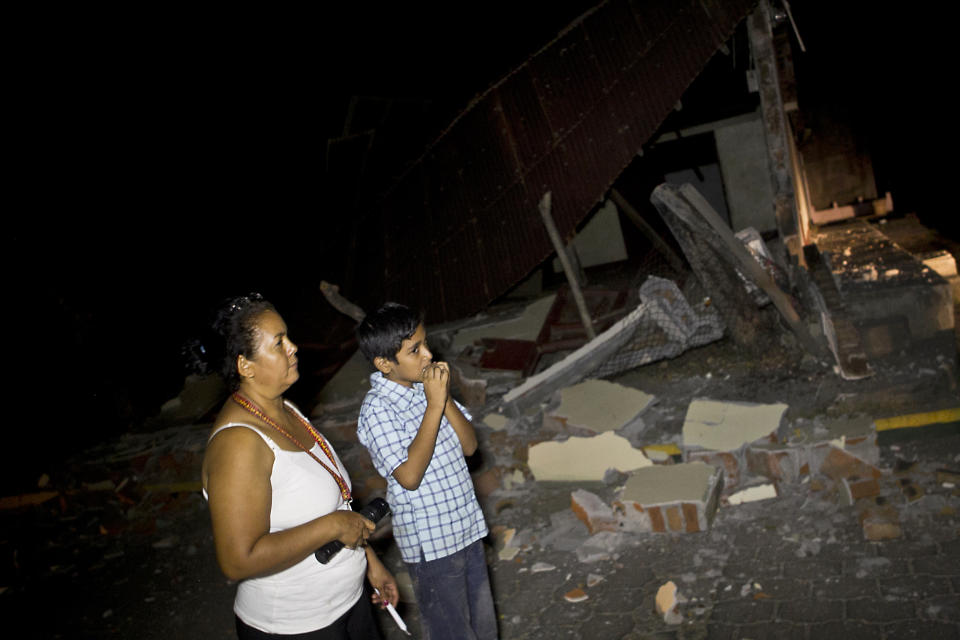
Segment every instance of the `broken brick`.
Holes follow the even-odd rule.
[[[735,452],[704,450],[693,450],[687,452],[687,462],[694,462],[699,461],[715,467],[722,471],[725,491],[731,491],[740,485],[741,477],[741,466],[739,458]]]
[[[862,478],[879,478],[883,475],[879,468],[854,455],[843,449],[831,446],[819,467],[819,472],[829,477],[835,481],[845,478],[857,477]]]
[[[855,476],[851,478],[842,478],[841,482],[850,499],[851,503],[859,499],[864,498],[877,496],[880,492],[880,484],[876,478],[860,478]]]
[[[644,530],[649,519],[649,530],[655,532],[695,532],[707,530],[715,514],[723,484],[723,472],[702,462],[694,462],[674,465],[648,467],[633,472],[615,504],[621,517],[622,530]]]
[[[867,507],[860,512],[859,518],[866,540],[875,541],[898,538],[902,535],[898,511],[890,505],[874,506]]]
[[[751,474],[763,476],[774,482],[780,482],[793,483],[798,482],[800,478],[809,468],[806,462],[805,449],[795,447],[771,448],[767,446],[752,445],[747,448],[744,455],[747,469]]]
[[[584,490],[577,490],[571,493],[571,508],[576,516],[585,524],[591,534],[601,531],[620,531],[620,526],[612,508],[604,503],[597,495]]]

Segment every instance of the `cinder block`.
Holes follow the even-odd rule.
[[[593,493],[579,489],[571,493],[571,508],[576,516],[585,524],[591,535],[600,531],[610,531],[615,532],[621,530],[619,522],[614,510]]]

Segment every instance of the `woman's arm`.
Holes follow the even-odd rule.
[[[270,477],[274,455],[257,434],[246,428],[230,428],[216,435],[208,446],[205,463],[209,501],[217,559],[224,574],[230,579],[237,580],[278,572],[299,562],[327,542],[338,539],[350,548],[361,544],[374,529],[374,524],[353,511],[339,510],[288,530],[271,533],[269,519],[272,500]]]
[[[370,583],[373,588],[379,590],[379,596],[376,592],[372,596],[373,604],[389,603],[395,607],[399,601],[399,591],[394,577],[382,563],[374,551],[368,546],[366,549],[366,553],[368,565],[367,572],[367,577]]]

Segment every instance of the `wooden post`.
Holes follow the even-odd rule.
[[[793,307],[791,301],[780,289],[769,275],[736,237],[714,209],[692,185],[686,183],[679,188],[679,192],[687,201],[707,222],[741,267],[747,276],[768,295],[777,309],[793,331],[804,349],[812,355],[820,355],[822,351]]]
[[[613,201],[666,259],[677,273],[683,273],[686,268],[683,261],[657,232],[624,197],[615,189],[611,189],[610,196]]]
[[[551,192],[547,190],[539,203],[538,207],[551,241],[563,268],[570,287],[583,324],[589,340],[596,339],[596,334],[589,313],[574,271],[566,252],[565,248],[551,215]]]
[[[319,288],[327,300],[334,308],[353,319],[358,323],[362,322],[366,315],[362,308],[346,299],[340,294],[338,285],[322,281]]]

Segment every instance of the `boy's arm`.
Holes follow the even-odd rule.
[[[478,444],[475,431],[473,425],[464,415],[452,398],[447,403],[444,411],[444,415],[448,420],[459,438],[463,452],[466,456],[470,456],[476,451]]]
[[[407,490],[416,490],[419,486],[425,472],[433,455],[443,412],[442,406],[437,407],[428,403],[428,405],[417,434],[408,448],[407,460],[401,464],[393,471],[393,475],[400,484]]]
[[[418,488],[433,455],[440,426],[448,402],[449,392],[449,370],[444,363],[433,363],[424,370],[423,377],[424,390],[427,400],[427,407],[417,434],[408,448],[407,459],[393,471],[393,475],[404,488],[412,491]]]

